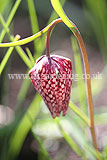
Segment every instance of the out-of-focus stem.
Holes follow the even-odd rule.
[[[11,54],[14,48],[15,47],[10,47],[6,53],[0,65],[0,76],[2,72]],[[20,35],[16,35],[14,39],[16,41],[20,39]]]

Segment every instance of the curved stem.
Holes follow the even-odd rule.
[[[72,24],[75,28],[77,32],[73,32],[75,37],[76,37],[77,40],[79,44],[81,51],[83,59],[85,72],[86,78],[87,91],[88,101],[89,110],[90,120],[90,127],[93,143],[93,144],[96,150],[98,150],[97,142],[96,140],[96,136],[94,124],[94,118],[93,103],[92,96],[91,85],[90,72],[88,58],[84,43],[80,33],[76,26],[73,22],[71,22]],[[87,75],[89,75],[88,77],[87,79]]]
[[[93,103],[92,96],[91,87],[90,72],[89,66],[87,53],[85,47],[85,46],[79,31],[76,26],[72,21],[69,22],[73,25],[76,30],[76,32],[74,29],[73,33],[76,38],[77,38],[81,51],[83,59],[85,71],[86,77],[87,77],[88,74],[89,76],[89,78],[86,78],[87,92],[88,98],[89,113],[90,117],[90,127],[92,138],[93,144],[96,150],[98,150],[97,142],[96,141],[96,137],[94,123],[94,118]],[[58,19],[52,23],[48,31],[47,36],[46,44],[47,54],[48,58],[50,56],[49,53],[49,39],[50,33],[53,27],[58,23],[62,22],[62,19]]]
[[[57,18],[54,22],[53,20],[53,24],[52,22],[51,25],[48,30],[47,34],[46,43],[46,54],[49,58],[50,57],[49,50],[49,39],[51,31],[56,24],[62,22],[63,22],[61,18],[58,19]]]
[[[96,137],[94,123],[94,116],[93,105],[92,94],[91,87],[90,72],[88,60],[87,54],[84,43],[81,36],[79,32],[75,32],[77,33],[74,33],[75,37],[77,38],[81,51],[83,59],[85,71],[86,77],[87,77],[88,74],[90,76],[87,78],[86,79],[87,88],[88,102],[89,109],[90,119],[90,127],[93,143],[93,144],[97,151],[98,149],[97,143],[96,141]]]
[[[31,36],[18,41],[7,43],[0,43],[0,47],[12,47],[26,44],[34,40],[39,37],[43,34],[48,31],[49,28],[52,24],[53,23],[58,20],[59,19],[61,18],[59,18],[53,21],[52,22],[52,23],[51,23],[42,30],[39,32]]]

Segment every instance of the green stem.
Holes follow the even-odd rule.
[[[35,7],[34,0],[27,0],[28,7],[30,18],[32,29],[33,34],[36,34],[34,33],[39,32],[39,26],[36,12]]]
[[[20,89],[17,97],[16,112],[15,110],[16,114],[19,112],[20,112],[21,108],[23,105],[23,103],[28,92],[28,90],[30,86],[31,82],[29,78],[25,78],[27,79],[23,79],[25,80],[23,81]],[[27,75],[28,73],[28,69],[26,73]]]
[[[41,102],[42,99],[39,94],[36,94],[36,95],[33,100],[28,109],[20,121],[18,125],[17,127],[16,125],[16,129],[13,132],[10,138],[7,156],[8,156],[7,159],[11,160],[16,159],[16,158],[20,151],[24,141],[26,137],[32,126],[32,123],[34,123],[35,119],[38,114],[40,110]]]
[[[29,48],[26,48],[26,51],[32,64],[32,68],[34,66],[35,62],[31,52]]]
[[[18,7],[19,7],[21,0],[17,0],[14,5],[12,9],[10,14],[9,15],[7,22],[6,21],[7,26],[7,28],[10,24],[16,12]],[[0,36],[0,41],[1,43],[6,33],[6,31],[7,30],[3,29]]]
[[[83,120],[84,120],[85,123],[86,121],[86,125],[87,123],[90,128],[90,121],[88,117],[78,108],[70,101],[69,106],[75,114],[76,114]]]
[[[36,12],[35,7],[34,0],[27,0],[28,7],[30,18],[31,25],[32,29],[32,33],[34,34],[38,32],[39,32],[39,26]],[[38,45],[40,45],[42,49],[42,46],[41,37],[39,41],[37,38],[34,42],[34,50],[37,51],[37,55],[38,53],[38,47],[39,49]]]
[[[59,128],[59,129],[61,132],[64,138],[69,145],[74,151],[75,153],[76,151],[77,155],[82,156],[83,158],[84,154],[83,151],[81,149],[73,139],[70,135],[66,132],[65,131],[61,125],[59,119],[60,118],[56,118],[54,119]]]
[[[48,31],[49,28],[54,21],[59,20],[57,19],[55,20],[47,26],[42,30],[39,32],[29,37],[15,42],[5,43],[0,43],[0,47],[12,47],[26,44],[34,40],[39,37],[43,34]]]
[[[11,54],[14,48],[15,47],[10,47],[6,53],[0,65],[0,76],[2,72]],[[16,41],[20,39],[20,36],[18,35],[16,35],[14,40]]]
[[[32,134],[39,145],[40,148],[42,153],[44,156],[46,160],[51,160],[47,151],[43,145],[42,141],[41,141],[37,135],[33,132],[32,133]]]
[[[28,68],[32,68],[32,67],[31,63],[29,59],[23,50],[20,46],[19,46],[15,47],[15,48],[20,56],[23,60],[24,62],[28,67]],[[0,15],[0,21],[1,23],[8,35],[10,40],[13,41],[14,44],[14,37],[10,35],[9,30],[9,29],[6,24],[1,14]]]

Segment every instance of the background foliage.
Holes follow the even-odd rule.
[[[71,96],[70,108],[66,117],[61,117],[55,120],[51,118],[50,114],[41,98],[32,87],[29,79],[16,79],[10,80],[8,74],[23,74],[28,73],[28,70],[34,65],[34,61],[40,56],[45,53],[45,46],[46,32],[44,34],[33,42],[23,46],[12,47],[8,48],[0,48],[0,126],[0,160],[25,159],[41,159],[39,160],[47,159],[47,160],[51,159],[56,160],[73,158],[75,160],[76,158],[81,159],[107,159],[107,145],[106,141],[107,125],[107,106],[106,95],[107,89],[106,85],[107,71],[106,61],[107,57],[107,24],[106,17],[107,13],[106,6],[106,0],[99,0],[95,1],[91,0],[78,1],[60,0],[69,18],[73,20],[78,27],[82,34],[89,54],[89,60],[91,67],[91,74],[98,72],[102,75],[102,79],[98,80],[94,78],[92,80],[92,90],[95,109],[95,120],[97,135],[97,139],[101,153],[96,153],[95,149],[92,147],[92,143],[88,129],[88,120],[86,116],[88,112],[85,84],[84,80],[73,81]],[[15,1],[11,0],[0,0],[0,43],[8,41],[14,41],[18,39],[17,34],[21,35],[21,39],[34,34],[46,26],[55,19],[59,17],[58,16],[52,7],[50,1],[43,1],[27,0],[23,1],[19,0]],[[77,42],[71,33],[65,25],[61,24],[56,26],[50,41],[50,47],[52,51],[60,49],[59,45],[64,52],[55,52],[58,54],[72,58],[73,68],[73,72],[81,76],[84,72],[79,49]],[[72,110],[77,106],[76,115]],[[82,111],[78,112],[78,107]],[[84,115],[85,117],[81,119]]]

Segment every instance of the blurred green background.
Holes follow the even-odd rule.
[[[96,154],[92,150],[90,134],[88,128],[80,118],[69,109],[66,117],[60,117],[57,123],[52,119],[48,110],[41,98],[31,84],[29,79],[18,78],[10,79],[8,74],[26,74],[29,70],[22,57],[21,56],[23,51],[27,56],[27,52],[26,48],[29,48],[35,60],[41,55],[45,53],[45,48],[46,34],[32,42],[21,47],[21,52],[16,46],[11,55],[7,58],[8,60],[0,75],[0,160],[10,160],[15,159],[19,160],[30,159],[45,160],[43,159],[62,160],[75,160],[88,159],[92,160],[96,159]],[[92,79],[92,89],[95,117],[96,131],[99,148],[103,153],[104,160],[107,155],[107,113],[107,80],[106,82],[107,74],[107,4],[107,0],[99,0],[95,1],[91,0],[62,0],[61,3],[67,15],[77,26],[84,40],[88,55],[90,68]],[[10,36],[18,34],[21,36],[21,39],[25,38],[37,32],[43,28],[54,19],[58,17],[54,11],[49,0],[7,0],[0,0],[0,42],[10,42],[11,40]],[[60,55],[70,58],[72,60],[73,70],[73,74],[80,74],[78,75],[84,74],[83,63],[77,43],[70,30],[62,23],[56,26],[50,40],[50,53],[55,52]],[[86,115],[88,111],[85,87],[85,80],[77,80],[76,77],[73,81],[71,96],[71,101],[77,105]],[[4,57],[8,50],[8,48],[0,48],[0,60],[1,64]],[[3,28],[2,17],[7,25],[8,31],[3,37]],[[99,77],[94,77],[99,75]]]

